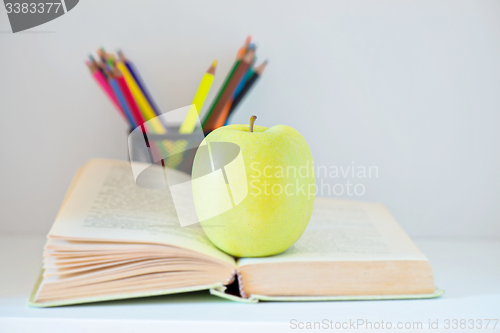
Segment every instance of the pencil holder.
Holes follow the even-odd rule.
[[[129,139],[129,157],[132,162],[141,162],[151,164],[160,164],[166,167],[184,172],[188,174],[191,174],[194,159],[198,146],[202,143],[203,137],[200,133],[186,134],[179,133],[179,126],[169,126],[167,134],[154,134],[142,132],[135,130],[130,132]]]

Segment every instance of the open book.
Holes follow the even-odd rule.
[[[99,159],[88,162],[75,176],[48,237],[44,252],[43,269],[29,302],[33,306],[56,306],[80,303],[178,293],[205,289],[218,296],[245,302],[255,302],[259,300],[329,300],[427,298],[439,296],[443,291],[435,289],[432,269],[428,261],[401,228],[384,206],[379,204],[321,198],[316,198],[313,216],[304,234],[291,248],[279,255],[262,258],[234,258],[221,251],[210,242],[199,225],[180,227],[168,189],[144,189],[135,184],[129,163],[125,162]],[[166,169],[180,181],[190,178],[181,172]]]

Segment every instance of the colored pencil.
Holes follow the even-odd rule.
[[[234,100],[239,93],[240,93],[244,86],[247,80],[253,75],[254,71],[254,70],[251,66],[249,69],[238,85],[231,99],[226,104],[217,122],[216,128],[227,125],[229,120],[229,117],[230,109]],[[251,65],[252,67],[255,62],[255,57]]]
[[[106,63],[107,59],[107,56],[105,51],[103,47],[102,47],[98,49],[97,48],[96,52],[98,56],[103,63]]]
[[[213,110],[225,89],[227,85],[230,81],[236,69],[240,63],[241,59],[246,52],[249,45],[251,41],[251,36],[247,36],[244,45],[239,49],[237,53],[236,60],[224,81],[219,90],[204,118],[202,122],[202,126],[204,130],[210,117],[212,116]]]
[[[145,121],[141,114],[139,109],[128,86],[127,85],[125,80],[121,72],[115,67],[110,67],[110,71],[113,77],[118,84],[121,92],[124,97],[134,119],[137,126],[142,125]]]
[[[162,114],[153,99],[142,79],[138,71],[133,63],[127,58],[125,56],[121,50],[117,52],[118,54],[119,59],[126,65],[130,73],[131,73],[135,80],[137,84],[140,88],[148,101],[151,107],[154,111],[156,115],[156,116],[160,116]]]
[[[209,119],[212,115],[214,109],[216,105],[223,93],[225,88],[229,82],[240,62],[240,60],[236,60],[236,61],[233,65],[224,82],[218,92],[206,114],[202,123],[203,130],[205,127]]]
[[[253,68],[252,68],[255,63],[256,59],[256,57],[254,57],[254,58],[251,65],[249,69],[238,85],[233,95],[233,98],[240,92],[244,85],[246,81],[251,75],[248,74],[252,71],[253,73]],[[237,54],[237,59],[242,57],[240,55],[242,50],[244,51],[243,54],[249,50],[251,49],[255,49],[256,47],[254,43],[250,43],[250,36],[248,36],[246,41],[242,48],[241,47]]]
[[[215,120],[212,130],[223,126],[226,122],[228,118],[233,101],[236,91],[238,84],[239,86],[250,69],[249,65],[248,69],[243,76],[239,81],[234,92],[226,103],[221,111]],[[251,48],[249,45],[248,51],[249,50],[255,50],[255,46]],[[252,64],[255,58],[256,57],[253,57],[252,62]]]
[[[89,56],[90,63],[86,62],[94,79],[119,111],[122,116],[130,123],[133,128],[144,124],[148,131],[155,134],[165,134],[168,130],[157,107],[134,66],[124,55],[120,50],[117,57],[113,54],[107,52],[102,47],[97,50],[97,57]],[[254,72],[253,65],[255,58],[255,45],[252,41],[251,36],[247,36],[244,45],[238,50],[236,60],[208,109],[202,123],[202,127],[205,133],[213,130],[227,123],[230,115],[238,106],[261,75],[265,67],[266,63],[261,64]],[[184,134],[192,133],[196,127],[197,121],[214,81],[214,75],[217,64],[215,60],[202,77],[192,101],[193,108],[188,113],[179,129],[179,133]],[[159,147],[164,154],[164,147]]]
[[[241,92],[246,83],[253,74],[255,69],[251,68],[247,71],[247,72],[243,79],[242,79],[235,92],[233,95],[233,97],[230,102],[227,103],[230,105],[226,105],[226,112],[224,113],[225,119],[224,124],[221,125],[219,122],[219,127],[223,126],[228,125],[229,121],[230,110],[234,101],[234,100]]]
[[[245,84],[248,80],[253,74],[254,72],[254,68],[251,67],[247,72],[244,77],[239,84],[233,96],[233,98],[237,98],[236,97],[242,90]]]
[[[244,45],[238,50],[237,54],[237,58],[241,58],[247,51],[249,46],[250,46],[251,41],[251,37],[249,34],[246,38]]]
[[[155,112],[154,112],[145,96],[127,67],[122,61],[116,62],[116,66],[119,70],[123,76],[128,87],[134,99],[140,110],[143,119],[147,121],[152,130],[156,134],[164,134],[167,132],[163,125],[156,116]]]
[[[113,90],[122,107],[130,125],[132,129],[135,129],[138,125],[135,120],[130,109],[126,100],[122,93],[119,85],[116,79],[111,75],[109,77],[109,83]]]
[[[118,110],[121,116],[126,120],[128,120],[126,115],[115,94],[114,93],[112,88],[108,82],[106,77],[101,71],[95,61],[93,62],[87,61],[86,63],[93,77],[98,84],[102,89]]]
[[[206,121],[203,125],[203,130],[207,132],[215,129],[215,125],[218,121],[220,115],[224,108],[226,104],[232,97],[236,89],[238,84],[248,70],[255,55],[255,49],[247,51],[241,60],[237,60],[235,67],[224,86],[220,95],[218,99],[214,103],[212,108]]]
[[[226,104],[219,115],[214,124],[213,129],[216,129],[223,126],[226,122],[228,118],[231,106],[232,106],[233,101],[232,97]]]
[[[107,74],[106,73],[105,68],[101,67],[101,66],[90,53],[88,56],[88,57],[90,61],[104,76],[105,78]]]
[[[192,102],[196,109],[190,109],[183,122],[179,130],[179,133],[184,134],[189,134],[193,132],[196,126],[197,120],[207,96],[210,90],[214,80],[214,77],[217,64],[217,60],[214,60],[209,68],[203,76],[201,80]]]
[[[232,105],[234,99],[239,93],[243,87],[246,81],[251,75],[253,71],[252,67],[256,60],[255,56],[248,71],[240,81],[233,95],[223,108],[215,123],[214,128],[218,128],[223,126],[228,123],[230,109]],[[246,41],[243,47],[238,51],[237,58],[240,56],[242,50],[247,51],[250,49],[255,49],[255,44],[250,43],[250,36],[248,36]]]
[[[260,65],[256,68],[254,73],[248,80],[242,90],[236,97],[233,102],[229,112],[229,117],[233,111],[236,109],[239,104],[244,98],[248,93],[248,92],[257,81],[263,73],[268,62],[267,63],[267,60]]]
[[[112,69],[113,73],[116,77],[118,84],[128,103],[135,118],[138,119],[138,126],[141,126],[142,132],[146,134],[151,133],[156,134],[166,134],[166,129],[159,121],[155,114],[152,114],[154,118],[149,120],[142,114],[138,104],[132,93],[132,88],[137,92],[138,86],[134,87],[134,81],[129,80],[130,86],[128,85],[123,72],[119,70],[113,54],[108,54],[107,58],[109,65]],[[152,158],[151,163],[155,163],[169,156],[168,152],[163,145],[163,143],[155,140],[149,140],[150,157]],[[161,132],[163,128],[163,133]]]

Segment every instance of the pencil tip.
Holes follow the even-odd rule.
[[[212,63],[211,67],[216,67],[218,63],[218,60],[216,59],[214,59]]]
[[[118,57],[122,62],[124,62],[128,61],[124,54],[122,50],[119,50],[117,51]]]
[[[255,68],[255,72],[260,75],[262,74],[265,69],[267,64],[268,64],[268,60],[267,59],[263,61],[259,66]]]

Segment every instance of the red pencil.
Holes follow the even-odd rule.
[[[139,108],[136,103],[131,92],[130,91],[122,74],[116,67],[111,67],[111,72],[113,76],[116,80],[125,99],[128,105],[135,120],[137,125],[142,125],[145,121],[140,112]]]
[[[86,64],[90,70],[91,74],[98,84],[102,89],[118,110],[121,116],[128,122],[126,115],[119,102],[117,98],[113,92],[112,89],[103,73],[100,71],[98,65],[94,62],[86,61]]]

